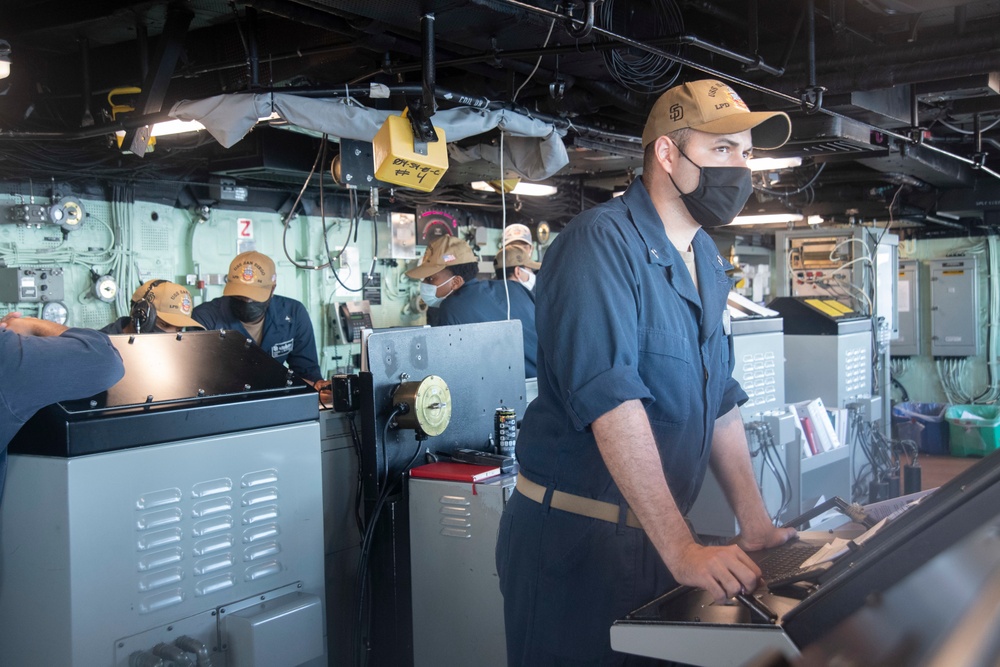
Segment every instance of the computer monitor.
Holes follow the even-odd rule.
[[[884,527],[855,552],[837,562],[821,579],[818,589],[782,617],[782,625],[789,637],[800,647],[807,646],[864,605],[871,595],[887,589],[939,554],[1000,514],[1000,452],[994,452],[938,489]]]

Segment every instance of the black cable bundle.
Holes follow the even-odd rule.
[[[645,36],[635,34],[633,27],[640,26],[647,35],[656,37],[678,35],[684,32],[683,15],[674,0],[648,0],[644,2],[629,0],[619,3],[614,0],[605,0],[600,4],[599,23],[604,29],[639,40]],[[663,57],[634,49],[611,49],[602,51],[606,66],[616,81],[629,90],[642,94],[658,94],[671,87],[678,79],[682,66],[676,62]],[[675,47],[674,53],[680,56],[680,47]]]

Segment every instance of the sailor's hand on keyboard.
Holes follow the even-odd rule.
[[[706,590],[713,596],[718,603],[722,603],[740,593],[753,591],[757,586],[761,573],[757,566],[742,549],[734,545],[717,547],[707,547],[692,543],[679,551],[667,566],[678,583]]]
[[[781,528],[769,525],[757,531],[753,532],[742,532],[737,536],[735,543],[746,551],[755,551],[778,546],[796,538],[798,532],[793,528]]]

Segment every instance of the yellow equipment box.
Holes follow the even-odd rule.
[[[409,119],[402,115],[390,115],[373,139],[373,152],[375,175],[379,180],[425,192],[432,191],[448,168],[447,147],[445,133],[441,128],[434,127],[439,141],[427,143],[427,156],[415,153],[413,145],[414,137]]]

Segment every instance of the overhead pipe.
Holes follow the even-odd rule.
[[[148,30],[144,22],[142,17],[137,15],[135,25],[136,34],[137,56],[139,71],[139,81],[145,81],[148,75],[149,57],[149,47]]]
[[[815,10],[815,0],[807,0],[805,4],[807,40],[807,60],[808,86],[812,88],[816,86],[816,33]]]
[[[740,80],[716,69],[689,59],[683,56],[675,54],[614,32],[595,26],[592,33],[620,43],[664,58],[718,78],[722,80],[739,81],[742,85],[761,92],[774,94],[774,92],[758,84]],[[565,15],[557,12],[528,4],[520,0],[497,0],[501,3],[524,10],[525,12],[537,14],[558,20],[565,20]],[[748,58],[754,64],[756,68],[776,76],[781,73],[764,63],[760,59]],[[781,94],[776,95],[782,97],[791,102],[797,104],[798,100],[792,96]],[[699,40],[698,47],[707,44],[704,40]],[[720,50],[729,52],[719,47],[714,47]]]
[[[505,51],[500,49],[476,55],[445,60],[438,64],[439,68],[458,67],[473,64],[501,60],[507,63],[517,60],[584,52],[598,52],[628,48],[636,45],[611,41],[564,45]],[[758,57],[750,56],[733,51],[708,41],[696,35],[686,33],[652,40],[645,44],[650,47],[690,45],[729,59],[744,65],[750,70],[759,70],[775,76],[782,76],[784,68],[767,65]],[[392,67],[391,73],[404,73],[416,71],[422,66],[417,63]]]
[[[879,48],[876,52],[826,59],[818,62],[819,69],[825,72],[870,67],[874,65],[884,65],[902,62],[928,61],[963,56],[973,56],[986,52],[1000,49],[1000,33],[992,30],[968,35],[964,35],[960,41],[950,38],[897,47],[889,47]],[[791,76],[802,71],[804,66],[788,66],[788,72]]]
[[[436,76],[435,34],[434,30],[435,18],[434,13],[425,13],[420,20],[423,51],[422,74],[422,102],[428,117],[433,114],[436,109],[435,94]]]
[[[268,56],[268,63],[274,63],[289,60],[305,58],[316,55],[327,55],[357,50],[357,46],[352,44],[330,47],[319,47],[298,50],[282,54]],[[179,69],[173,78],[193,78],[205,74],[246,67],[246,60],[226,62],[194,69]]]
[[[682,2],[683,7],[698,11],[718,20],[724,21],[733,26],[740,27],[744,25],[745,18],[706,0],[686,0]]]
[[[624,36],[616,34],[596,26],[593,32],[609,39],[616,40],[640,50],[660,56],[725,81],[732,82],[766,95],[790,102],[796,105],[800,103],[799,99],[779,90],[771,89],[759,84],[738,78],[713,68]],[[901,140],[907,143],[912,143],[912,139],[903,134],[849,117],[840,113],[821,108],[817,109],[826,115],[860,123],[887,136]],[[520,8],[526,12],[538,14],[555,19],[562,18],[559,13],[525,3],[520,0],[497,0],[504,4]],[[931,147],[935,152],[972,165],[972,160]],[[825,78],[824,80],[832,90],[851,89],[845,86],[836,86]],[[1000,174],[984,167],[980,170],[1000,180]],[[991,64],[986,67],[1000,68],[989,59]],[[969,74],[966,63],[961,64],[967,68],[962,74]]]
[[[974,169],[981,168],[985,160],[986,155],[983,151],[982,143],[983,143],[981,114],[977,113],[974,116],[974,136],[975,148],[973,157],[974,161]]]
[[[183,40],[194,17],[194,13],[181,4],[169,4],[166,19],[157,47],[157,51],[153,61],[154,67],[144,80],[136,107],[143,115],[159,112],[162,106],[171,77],[182,50]],[[122,145],[128,147],[137,157],[142,157],[148,148],[149,128],[138,128],[138,130],[127,130]]]
[[[419,95],[412,95],[407,97],[408,120],[413,133],[413,149],[417,154],[426,155],[428,151],[427,143],[438,142],[438,135],[430,119],[436,111],[435,88],[436,77],[435,68],[435,48],[434,27],[435,17],[433,13],[425,13],[420,20],[422,47],[422,82]]]
[[[249,88],[252,90],[259,87],[259,49],[257,25],[257,10],[252,7],[246,7],[245,12],[245,19],[247,30],[247,61],[249,80]]]
[[[80,41],[81,82],[82,92],[82,105],[80,127],[88,127],[94,125],[94,120],[91,108],[91,95],[92,97],[90,70],[90,56],[89,41],[84,36]]]
[[[782,57],[780,67],[783,71],[787,71],[789,62],[791,59],[794,47],[797,41],[803,25],[806,11],[804,7],[799,13],[798,18],[792,32],[788,37],[787,45]]]
[[[827,89],[816,84],[816,33],[815,10],[815,0],[805,0],[805,16],[807,39],[807,60],[808,82],[806,87],[796,91],[800,98],[801,109],[808,114],[816,113],[823,105],[823,96]]]
[[[913,62],[885,67],[861,67],[848,72],[840,72],[824,75],[823,82],[830,91],[866,91],[890,88],[897,85],[990,73],[1000,70],[1000,50],[973,56],[962,56],[938,60]],[[795,84],[791,81],[785,81],[777,88],[779,93]]]
[[[394,51],[422,59],[423,51],[420,44],[415,41],[382,34],[367,34],[361,35],[337,14],[296,3],[282,2],[278,0],[240,0],[240,4],[256,7],[258,10],[296,22],[317,27],[329,32],[354,40],[362,39],[362,47],[377,51]],[[355,78],[348,85],[356,84],[380,73],[392,74],[419,71],[423,66],[422,60],[416,64],[387,69],[382,68]],[[437,64],[437,68],[493,62],[497,59],[493,55],[484,54],[469,58],[453,58]],[[526,75],[533,69],[533,65],[514,61],[505,61],[505,67]],[[491,67],[481,67],[472,70],[486,77],[493,77],[496,70]],[[576,82],[573,77],[564,74],[563,79],[571,86]],[[571,47],[566,52],[576,50]],[[283,56],[288,59],[294,56]]]

